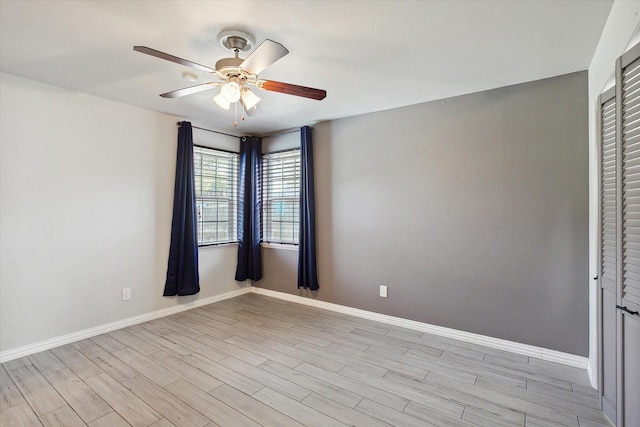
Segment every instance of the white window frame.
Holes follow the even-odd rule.
[[[266,244],[298,245],[299,239],[299,211],[300,189],[300,148],[263,154],[262,183],[262,242]]]
[[[197,234],[198,246],[204,246],[237,243],[238,175],[238,163],[239,157],[237,153],[196,145],[194,145],[194,174],[197,216]],[[210,189],[203,192],[206,187]]]

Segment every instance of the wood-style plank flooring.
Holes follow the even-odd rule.
[[[130,327],[4,363],[0,367],[0,423],[1,427],[39,425],[72,427],[167,426],[413,426],[490,427],[513,426],[546,427],[550,426],[601,427],[610,425],[598,409],[597,392],[591,388],[585,371],[557,364],[253,294],[245,295]]]

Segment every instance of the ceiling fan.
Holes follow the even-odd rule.
[[[190,61],[144,46],[133,46],[135,51],[180,64],[215,76],[220,80],[208,82],[161,94],[160,97],[171,98],[181,97],[220,87],[220,93],[213,98],[221,109],[228,110],[231,104],[240,103],[247,114],[251,116],[255,111],[260,98],[251,91],[249,86],[254,86],[260,89],[318,100],[326,98],[326,91],[318,89],[270,80],[259,79],[258,74],[290,52],[281,43],[266,39],[245,59],[239,58],[239,53],[250,50],[255,43],[253,39],[249,34],[238,31],[224,31],[218,35],[218,39],[222,46],[234,53],[234,57],[220,59],[213,68]]]

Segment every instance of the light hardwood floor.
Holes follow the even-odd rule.
[[[1,427],[34,425],[111,427],[126,426],[355,426],[441,426],[463,427],[538,426],[604,427],[609,425],[598,408],[596,391],[591,388],[583,370],[357,318],[253,294],[245,295],[88,339],[4,363],[0,368],[0,423]]]

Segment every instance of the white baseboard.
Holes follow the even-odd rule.
[[[299,296],[256,287],[252,287],[251,292],[280,299],[367,319],[449,338],[523,355],[582,369],[589,369],[588,358],[571,354],[501,339],[448,328],[364,310]]]
[[[598,387],[598,383],[597,385],[598,380],[593,369],[593,364],[591,359],[587,359],[587,369],[586,367],[587,372],[592,388],[597,389]]]
[[[231,298],[252,292],[250,287],[246,287],[241,289],[186,303],[110,323],[50,339],[24,346],[0,352],[0,363],[1,363],[46,350],[119,329],[170,315],[205,305]]]
[[[443,327],[359,309],[304,297],[251,286],[184,304],[129,318],[24,346],[0,352],[0,363],[8,361],[105,333],[191,309],[231,298],[251,292],[318,308],[424,332],[493,348],[579,368],[585,369],[592,379],[592,368],[587,358],[557,351],[534,346]]]

